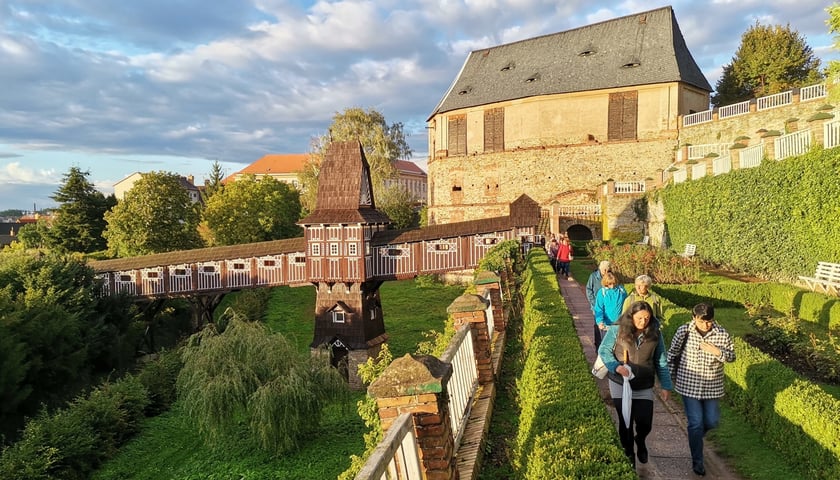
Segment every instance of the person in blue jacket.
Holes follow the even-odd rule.
[[[597,349],[600,344],[602,335],[606,332],[608,327],[617,322],[622,313],[624,301],[628,295],[624,287],[618,283],[616,276],[610,270],[603,275],[601,280],[602,288],[597,292],[593,310],[595,322],[595,345]]]
[[[659,379],[662,400],[667,401],[672,389],[672,382],[667,360],[668,356],[658,321],[655,317],[652,308],[647,302],[639,301],[631,304],[627,311],[622,314],[616,325],[609,327],[597,352],[608,370],[609,386],[612,399],[618,414],[618,427],[621,444],[633,467],[637,456],[640,463],[648,463],[648,452],[645,440],[652,429],[654,402],[654,386],[656,378]],[[632,399],[629,427],[626,425],[622,410],[624,382],[628,382],[632,390]],[[630,371],[632,369],[633,377],[627,381]]]

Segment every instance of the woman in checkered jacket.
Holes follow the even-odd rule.
[[[693,321],[678,328],[673,338],[667,357],[674,373],[675,390],[681,395],[687,420],[687,429],[692,460],[693,471],[699,475],[706,475],[703,460],[703,439],[706,432],[718,425],[720,417],[719,400],[724,394],[724,363],[735,361],[734,345],[730,334],[714,321],[714,307],[707,303],[700,303],[693,308]]]

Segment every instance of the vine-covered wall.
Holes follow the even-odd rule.
[[[707,261],[768,279],[794,280],[800,275],[813,275],[817,261],[840,262],[840,148],[816,149],[808,154],[779,161],[764,161],[759,167],[733,171],[728,174],[700,179],[669,186],[654,193],[650,203],[655,205],[661,201],[665,213],[664,234],[673,250],[682,251],[686,243],[697,244],[697,255]]]

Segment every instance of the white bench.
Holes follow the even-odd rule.
[[[680,254],[680,256],[688,258],[694,256],[696,252],[696,245],[694,244],[687,244],[686,243],[684,252]]]
[[[804,281],[809,288],[814,291],[821,291],[825,293],[839,294],[840,290],[840,263],[818,262],[815,273],[812,277],[803,276],[799,276],[800,280]]]
[[[649,237],[650,236],[646,235],[638,242],[635,243],[638,245],[648,245],[649,243]]]

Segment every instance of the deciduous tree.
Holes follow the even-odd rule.
[[[204,212],[204,219],[215,245],[230,245],[296,237],[301,234],[301,229],[296,223],[300,218],[301,211],[300,194],[296,189],[288,184],[267,176],[257,179],[252,175],[247,175],[229,184],[208,199]]]
[[[394,183],[381,188],[381,193],[377,200],[377,208],[388,216],[392,223],[391,227],[399,229],[419,226],[419,216],[414,207],[416,200],[412,193],[399,184]]]
[[[834,42],[832,47],[836,51],[840,51],[840,4],[834,3],[826,9],[829,17],[826,22],[829,28],[829,33],[832,34]],[[826,69],[828,77],[834,80],[840,79],[840,61],[836,60],[830,60]],[[835,88],[832,97],[832,101],[837,101],[840,97],[840,89]]]
[[[113,195],[107,197],[101,192],[87,179],[89,172],[81,170],[77,167],[71,167],[70,171],[63,176],[63,182],[51,198],[60,204],[52,224],[47,238],[49,246],[62,249],[67,251],[87,253],[104,250],[107,243],[102,235],[106,225],[104,217],[105,212],[115,205],[116,201]]]
[[[310,159],[299,176],[301,187],[304,193],[303,204],[307,212],[311,212],[315,206],[315,196],[317,192],[317,179],[323,157],[330,142],[335,141],[348,141],[357,140],[361,142],[365,155],[370,167],[375,198],[377,202],[385,181],[392,178],[397,174],[393,164],[395,160],[409,158],[412,152],[406,140],[401,123],[387,124],[383,115],[374,109],[365,110],[360,107],[346,108],[343,113],[336,113],[327,133],[313,140],[310,154]]]
[[[757,22],[742,35],[741,44],[730,64],[724,66],[723,75],[716,85],[716,93],[711,100],[714,105],[718,106],[781,92],[789,89],[819,82],[822,78],[819,60],[800,34],[788,25],[761,25]]]
[[[177,381],[178,395],[188,414],[207,443],[222,446],[249,440],[266,451],[277,454],[293,449],[318,425],[322,409],[331,402],[344,397],[347,392],[346,383],[328,361],[328,355],[313,356],[299,352],[280,335],[271,333],[264,324],[234,317],[223,333],[219,334],[212,324],[192,337],[183,351],[184,364]],[[243,439],[241,426],[246,426],[249,437]]]
[[[172,173],[159,171],[144,174],[106,216],[107,227],[104,233],[110,254],[121,257],[149,254],[202,247],[202,242],[197,229],[200,217],[198,205],[192,202],[186,189],[181,186],[180,177]]]

